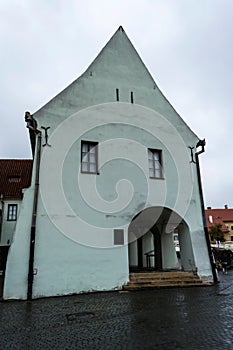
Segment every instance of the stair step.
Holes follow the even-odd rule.
[[[152,285],[169,284],[188,284],[193,283],[191,284],[203,283],[202,281],[198,280],[184,280],[186,281],[181,280],[173,281],[175,280],[169,281],[166,280],[162,281],[147,281],[143,283],[134,282],[130,282],[130,285],[140,286],[141,285]]]
[[[130,279],[131,281],[136,280],[140,281],[151,280],[173,280],[181,278],[182,279],[198,279],[199,281],[199,277],[197,276],[178,276],[165,276],[161,275],[163,276],[153,277],[155,276],[150,277],[146,276],[138,276],[130,277]]]
[[[130,277],[144,277],[146,276],[151,278],[152,277],[166,276],[168,277],[185,276],[196,276],[191,272],[178,271],[176,272],[158,272],[140,273],[130,273]]]
[[[123,287],[124,290],[136,290],[149,288],[172,287],[181,287],[200,286],[204,286],[213,285],[210,283],[205,283],[198,277],[200,276],[195,275],[191,272],[177,271],[169,271],[167,272],[154,272],[130,273],[130,280],[128,284]]]
[[[174,287],[172,288],[179,287],[190,287],[205,286],[209,286],[212,284],[204,284],[201,282],[193,284],[192,283],[188,284],[182,283],[166,283],[156,284],[158,285],[153,284],[147,285],[148,284],[142,285],[125,285],[123,289],[128,291],[133,290],[147,289],[158,288],[169,288]]]
[[[130,284],[150,284],[155,283],[153,284],[168,283],[196,283],[200,282],[200,279],[195,279],[187,278],[183,279],[179,278],[180,279],[164,279],[158,280],[154,279],[148,280],[134,280],[130,281]]]

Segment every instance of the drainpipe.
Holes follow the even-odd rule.
[[[205,147],[206,143],[204,138],[203,140],[199,140],[199,141],[196,146],[197,147],[201,147],[201,150],[195,153],[195,158],[197,169],[198,184],[200,197],[201,203],[202,216],[203,220],[204,230],[206,240],[208,251],[212,272],[214,283],[215,283],[219,282],[216,270],[216,268],[210,243],[207,225],[206,223],[205,210],[203,194],[201,177],[199,161],[199,155],[205,152]]]
[[[27,122],[27,126],[30,130],[30,133],[34,132],[35,140],[37,136],[36,150],[36,154],[34,158],[35,160],[35,182],[34,184],[35,186],[33,204],[33,209],[31,225],[30,238],[30,249],[29,258],[28,279],[27,300],[32,300],[32,293],[34,274],[33,275],[34,265],[35,240],[36,227],[37,209],[38,204],[39,184],[39,172],[40,168],[41,148],[41,131],[37,129],[37,125],[35,120],[32,115],[31,116],[29,112],[25,112],[25,121]]]
[[[0,241],[1,243],[2,235],[2,228],[4,213],[4,201],[3,199],[4,197],[2,193],[0,196],[1,209],[0,207],[1,211],[0,224]]]

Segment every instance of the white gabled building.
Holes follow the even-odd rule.
[[[185,271],[196,271],[202,280],[212,282],[216,277],[212,268],[207,237],[204,231],[202,201],[197,152],[205,146],[180,117],[161,92],[121,26],[83,75],[34,114],[26,113],[26,119],[30,134],[34,158],[32,184],[25,192],[11,247],[9,251],[4,284],[4,299],[27,299],[93,291],[121,289],[129,280],[130,270],[144,270],[149,265],[156,270],[181,269]],[[178,231],[180,246],[180,266],[177,258],[172,234],[176,227]]]

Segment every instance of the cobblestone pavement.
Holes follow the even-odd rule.
[[[29,303],[22,301],[0,302],[0,322],[1,332],[0,349],[63,349],[99,349],[153,349],[174,350],[183,349],[187,350],[216,349],[233,349],[233,270],[226,275],[220,273],[221,283],[212,287],[198,287],[167,289],[160,289],[131,292],[121,292],[95,293],[75,296],[41,299]]]

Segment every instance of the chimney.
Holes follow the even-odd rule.
[[[209,205],[209,207],[207,207],[207,210],[211,210],[212,209]]]
[[[224,209],[228,209],[228,205],[226,203],[224,207],[226,208]]]

